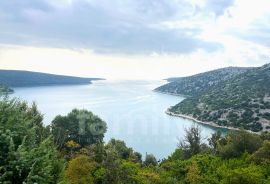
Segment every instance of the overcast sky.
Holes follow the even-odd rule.
[[[165,77],[189,75],[208,70],[228,66],[259,66],[270,61],[270,0],[112,0],[2,0],[0,4],[0,69],[14,69],[38,71],[61,74],[119,79],[160,79]]]

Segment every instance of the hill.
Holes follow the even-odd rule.
[[[257,132],[260,131],[270,129],[270,63],[259,68],[250,69],[246,72],[239,74],[212,87],[203,93],[197,95],[189,98],[187,98],[178,104],[168,109],[168,112],[179,116],[180,114],[189,116],[201,121],[214,123],[221,126],[226,126],[238,128],[242,127],[245,129]]]
[[[35,72],[24,71],[12,70],[0,70],[0,84],[3,85],[11,87],[22,87],[39,86],[58,85],[62,85],[83,84],[90,84],[92,80],[102,80],[99,78],[84,78],[67,76],[50,74]]]
[[[224,68],[211,71],[202,73],[195,75],[187,77],[173,78],[169,78],[168,81],[171,82],[155,89],[155,91],[172,94],[188,96],[195,96],[206,91],[210,88],[237,75],[245,72],[252,68],[236,67],[226,67],[228,68]]]
[[[167,80],[169,82],[174,82],[179,80],[184,77],[171,77],[164,80]]]

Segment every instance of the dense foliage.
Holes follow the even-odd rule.
[[[170,108],[169,111],[175,114],[184,114],[206,122],[213,122],[221,126],[227,126],[239,128],[239,127],[258,132],[258,131],[270,129],[270,64],[261,67],[249,70],[208,89],[207,91],[198,95],[187,98],[178,104]]]
[[[98,78],[85,78],[66,76],[49,74],[36,72],[21,71],[11,70],[0,70],[0,80],[1,84],[6,85],[12,87],[19,87],[34,86],[55,85],[60,85],[81,84],[88,84],[93,80],[101,80]]]
[[[42,122],[42,116],[38,111],[35,104],[29,107],[25,102],[22,102],[15,99],[10,100],[3,96],[0,102],[0,179],[0,183],[4,183],[6,184],[10,183],[14,184],[18,183],[54,183],[59,179],[60,173],[63,167],[63,162],[59,156],[54,144],[48,128],[43,127]]]
[[[107,129],[107,126],[105,122],[91,112],[85,110],[81,110],[75,109],[66,116],[57,115],[52,122],[51,126],[53,137],[54,135],[55,142],[59,149],[63,149],[64,148],[69,149],[69,147],[73,147],[75,146],[70,144],[72,140],[74,145],[78,144],[78,147],[82,146],[83,147],[91,145],[97,143],[102,142],[105,133]]]
[[[1,85],[0,83],[0,94],[1,96],[5,96],[9,94],[14,92],[13,89],[12,89],[5,85]]]
[[[212,184],[265,184],[270,183],[270,133],[264,133],[259,135],[241,131],[229,132],[226,137],[221,136],[220,132],[215,133],[209,139],[209,145],[203,140],[198,127],[193,126],[186,130],[185,139],[179,143],[178,147],[172,155],[160,162],[151,154],[147,154],[143,160],[141,154],[126,146],[125,142],[119,140],[111,139],[106,145],[103,141],[103,137],[106,130],[106,124],[99,118],[88,111],[75,109],[66,116],[57,116],[50,127],[44,127],[42,123],[42,117],[35,104],[29,106],[24,102],[3,97],[0,102],[0,183],[34,183],[89,184],[93,183],[98,184],[161,184],[165,183],[172,184],[195,184],[199,183]],[[91,130],[92,124],[97,129],[98,135]],[[86,143],[83,138],[86,134],[90,139]],[[59,132],[63,139],[59,142]]]

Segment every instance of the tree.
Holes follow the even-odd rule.
[[[156,168],[148,167],[144,167],[139,170],[137,175],[136,176],[137,183],[144,184],[160,184],[162,183],[161,180],[159,173],[154,169]]]
[[[174,161],[183,159],[183,150],[178,148],[176,149],[175,150],[168,158],[169,161]]]
[[[60,177],[62,170],[64,166],[64,162],[60,157],[59,159],[58,153],[55,146],[54,146],[52,137],[48,137],[48,138],[41,142],[37,148],[29,150],[26,146],[22,145],[17,151],[17,155],[20,159],[20,163],[17,169],[20,168],[21,163],[24,168],[26,164],[28,166],[25,170],[29,169],[28,174],[25,180],[25,183],[57,183],[57,182]]]
[[[102,163],[102,162],[104,159],[106,155],[106,152],[104,147],[104,143],[102,142],[98,143],[97,142],[94,146],[94,160],[98,163]]]
[[[219,142],[222,138],[221,133],[221,131],[219,131],[215,132],[214,134],[212,134],[211,138],[208,139],[209,143],[209,145],[215,149],[216,150],[218,146]]]
[[[203,179],[203,178],[200,174],[200,170],[196,161],[193,161],[191,165],[189,166],[187,175],[186,180],[191,184],[195,184],[202,183]]]
[[[149,165],[156,166],[157,166],[158,163],[154,155],[152,154],[146,154],[146,156],[145,160],[143,164],[146,166],[151,166]]]
[[[118,154],[120,158],[125,159],[129,158],[132,155],[133,151],[132,149],[127,147],[124,141],[119,140],[111,139],[106,146],[107,149],[111,149],[115,150],[117,154]]]
[[[62,159],[58,157],[57,151],[54,145],[48,129],[43,126],[42,121],[42,116],[37,109],[36,105],[28,106],[27,104],[16,99],[10,99],[6,98],[1,100],[0,101],[0,143],[1,147],[0,152],[0,183],[56,183],[60,175],[63,165]]]
[[[219,146],[218,150],[222,157],[225,158],[231,158],[240,156],[245,152],[249,153],[253,153],[258,150],[261,146],[262,145],[262,141],[260,137],[258,135],[247,132],[243,130],[239,131],[230,131],[226,138],[227,142],[225,145],[223,145]]]
[[[66,116],[62,116],[58,115],[52,122],[51,128],[54,136],[55,142],[61,150],[65,147],[65,143],[70,140],[74,140],[75,142],[79,144],[83,147],[100,142],[104,141],[103,140],[104,135],[107,129],[107,127],[106,123],[97,116],[93,114],[93,113],[86,110],[82,110],[74,109]]]
[[[70,161],[65,171],[65,177],[68,181],[68,183],[73,184],[90,184],[94,183],[94,173],[97,167],[97,164],[93,161],[91,161],[87,156],[81,155],[83,156],[78,156]]]
[[[128,184],[138,183],[136,176],[138,175],[138,171],[140,170],[140,164],[129,161],[124,160],[121,164],[119,170],[120,168],[119,179],[120,181],[118,182]]]
[[[110,184],[113,183],[117,183],[119,180],[120,175],[120,171],[121,159],[120,159],[118,154],[115,149],[109,149],[111,148],[107,149],[106,150],[106,155],[102,163],[102,165],[105,170],[104,177],[102,183]]]
[[[7,96],[12,93],[14,92],[14,90],[5,85],[0,84],[0,96]]]
[[[265,132],[262,132],[260,136],[262,140],[269,140],[270,142],[270,132],[269,132],[263,131]]]
[[[32,106],[28,106],[28,104],[15,98],[11,99],[5,97],[0,99],[0,111],[1,109],[0,118],[0,130],[14,132],[13,136],[13,140],[16,148],[21,144],[25,136],[28,135],[27,141],[28,140],[32,139],[28,136],[32,136],[34,142],[31,143],[33,146],[41,142],[45,138],[49,136],[49,130],[44,127],[42,123],[43,117],[37,109],[37,107],[35,103],[32,104]]]
[[[186,129],[185,128],[185,133],[184,140],[179,142],[179,148],[183,150],[184,155],[182,155],[186,158],[190,158],[192,156],[197,154],[201,152],[203,144],[202,145],[201,130],[198,126],[194,125],[192,125],[190,128]]]
[[[251,159],[257,163],[259,164],[261,163],[270,164],[270,141],[264,141],[264,142],[261,148],[260,148],[252,155]]]
[[[244,168],[238,168],[228,171],[222,180],[221,183],[228,184],[259,184],[264,183],[264,177],[262,172],[260,168],[256,166],[252,165],[249,166]]]
[[[134,154],[134,161],[140,163],[141,165],[142,161],[142,154],[138,152],[134,152],[133,156]]]
[[[80,145],[74,141],[72,140],[68,141],[67,141],[65,145],[68,151],[69,151],[69,155],[66,156],[68,157],[73,157],[74,156],[74,152],[80,148]]]

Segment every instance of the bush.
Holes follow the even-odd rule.
[[[249,133],[243,130],[241,131],[232,131],[228,134],[227,139],[228,140],[226,144],[224,145],[220,145],[218,148],[219,153],[220,153],[223,158],[230,158],[237,157],[241,155],[245,152],[249,153],[253,153],[258,150],[261,146],[262,145],[262,141],[260,137],[257,135]]]

